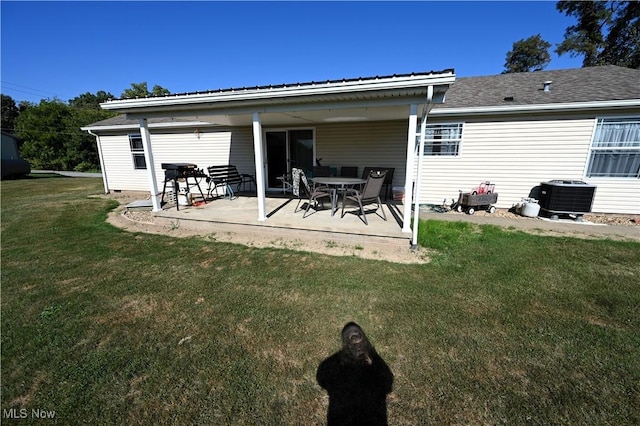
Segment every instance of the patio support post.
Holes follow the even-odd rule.
[[[418,154],[418,165],[417,170],[414,206],[414,218],[411,248],[417,248],[417,243],[419,220],[419,204],[421,188],[423,160],[424,152],[424,145],[426,129],[427,117],[433,105],[432,103],[433,99],[433,86],[427,86],[427,100],[426,100],[422,117],[420,140]]]
[[[258,221],[266,221],[266,206],[265,187],[264,164],[264,158],[262,138],[262,127],[260,117],[260,113],[253,113],[253,131],[255,166],[256,188],[258,203]]]
[[[408,126],[408,135],[406,159],[405,177],[404,198],[403,225],[402,232],[411,233],[411,209],[413,198],[414,164],[417,123],[417,104],[411,104],[410,106]]]
[[[162,210],[159,198],[159,194],[156,175],[155,172],[155,166],[153,158],[153,154],[151,146],[150,135],[148,127],[148,123],[146,118],[140,118],[139,121],[140,132],[144,150],[145,161],[149,179],[151,198],[153,210],[154,212]]]

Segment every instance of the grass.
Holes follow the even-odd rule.
[[[37,423],[30,410],[54,411],[59,424],[192,424],[279,425],[324,424],[328,399],[314,379],[318,363],[339,349],[339,329],[350,320],[360,323],[395,375],[394,389],[387,399],[390,425],[448,424],[639,424],[640,412],[640,243],[536,236],[489,226],[430,221],[421,225],[419,242],[437,251],[429,265],[404,265],[346,257],[334,257],[284,249],[260,249],[196,238],[176,239],[160,235],[128,233],[104,222],[115,202],[90,196],[101,192],[102,180],[45,177],[1,182],[2,244],[2,421],[9,423],[10,409],[27,409],[25,423]]]

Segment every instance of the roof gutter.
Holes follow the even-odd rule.
[[[150,128],[169,128],[194,127],[219,127],[219,125],[214,123],[200,121],[186,122],[188,121],[178,122],[151,123],[147,126]],[[139,125],[135,122],[130,124],[122,124],[106,126],[89,126],[81,127],[80,130],[86,131],[95,136],[95,134],[91,131],[107,131],[131,129],[135,129],[139,130]]]
[[[452,71],[443,74],[431,75],[422,75],[403,77],[396,77],[340,82],[314,83],[272,88],[268,87],[247,88],[197,94],[168,95],[163,97],[152,97],[148,98],[115,100],[102,103],[101,107],[106,110],[132,110],[142,108],[169,107],[206,104],[210,105],[231,102],[246,102],[267,100],[271,102],[277,99],[287,102],[291,99],[300,97],[337,94],[374,92],[442,85],[449,85],[455,81],[455,75]]]
[[[581,111],[590,110],[635,108],[640,107],[640,99],[628,99],[626,100],[600,101],[573,103],[543,104],[496,106],[490,106],[459,108],[434,108],[431,113],[432,116],[452,116],[473,115],[477,116],[490,115],[524,114],[561,111],[565,112],[570,111]]]

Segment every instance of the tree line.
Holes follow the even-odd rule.
[[[100,166],[95,138],[79,129],[83,126],[112,117],[114,113],[102,110],[99,104],[115,97],[110,93],[100,91],[94,94],[88,92],[70,100],[66,103],[56,99],[41,100],[39,104],[23,102],[17,105],[11,97],[2,94],[1,106],[2,130],[20,137],[22,157],[30,162],[33,169],[89,171],[99,170]],[[556,9],[567,16],[574,17],[577,23],[566,28],[563,41],[556,46],[555,51],[558,55],[568,54],[573,57],[583,56],[583,67],[611,64],[631,68],[640,68],[640,1],[577,1],[567,0],[556,2]],[[547,67],[552,59],[548,51],[552,45],[537,34],[513,43],[512,50],[507,52],[503,73],[540,71]],[[149,91],[146,82],[134,83],[120,95],[122,99],[170,94],[169,90],[157,85]]]
[[[21,157],[30,162],[32,169],[51,170],[100,171],[100,163],[95,138],[79,128],[92,123],[113,117],[115,113],[101,109],[100,104],[116,97],[102,90],[94,94],[87,92],[66,102],[56,99],[43,99],[37,104],[26,102],[17,103],[9,96],[1,94],[1,126],[3,131],[16,135],[20,140]],[[150,92],[146,82],[132,84],[130,88],[124,90],[120,97],[121,99],[170,94],[169,90],[157,85]]]

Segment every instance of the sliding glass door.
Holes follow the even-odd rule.
[[[265,152],[267,164],[266,168],[267,184],[268,189],[275,190],[282,188],[282,181],[277,178],[289,173],[293,167],[300,168],[307,173],[311,172],[314,162],[314,133],[313,129],[293,129],[289,130],[274,130],[265,132]]]

